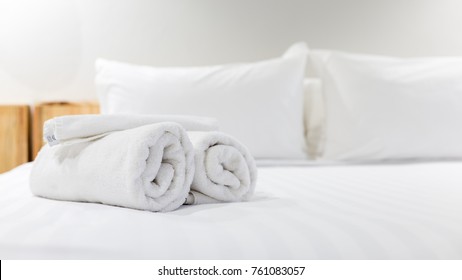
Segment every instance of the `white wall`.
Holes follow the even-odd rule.
[[[93,85],[93,62],[98,56],[130,62],[161,66],[202,65],[242,61],[253,61],[280,55],[292,42],[304,40],[313,48],[332,48],[352,51],[404,56],[439,55],[462,55],[462,1],[454,0],[280,0],[133,0],[0,0],[0,103],[31,102],[49,100],[84,100],[96,98]]]

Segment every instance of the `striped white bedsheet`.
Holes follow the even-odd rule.
[[[27,164],[0,176],[0,259],[32,259],[44,258],[63,259],[212,259],[462,259],[462,162],[425,163],[384,165],[260,167],[256,198],[252,202],[193,206],[183,207],[171,213],[153,213],[95,204],[56,201],[33,197],[28,188],[28,180],[31,164]]]

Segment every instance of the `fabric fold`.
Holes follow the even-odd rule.
[[[188,133],[194,148],[195,160],[195,173],[190,192],[186,204],[197,204],[223,202],[235,202],[248,200],[253,195],[257,176],[257,169],[254,159],[246,147],[233,137],[218,131],[202,132],[193,131]]]
[[[130,129],[145,125],[164,122],[175,122],[182,126],[185,130],[192,131],[210,131],[218,129],[218,123],[216,119],[196,116],[176,115],[148,115],[126,114],[117,114],[105,115],[89,114],[87,115],[72,115],[57,117],[46,121],[43,128],[43,139],[51,146],[63,143],[69,144],[93,140],[104,136],[112,132]]]
[[[182,205],[186,200],[194,174],[194,150],[185,130],[180,124],[169,122],[163,122],[110,133],[96,140],[91,140],[67,145],[49,146],[44,146],[37,156],[31,173],[30,186],[33,193],[38,196],[59,200],[100,203],[143,210],[156,211],[171,211]]]

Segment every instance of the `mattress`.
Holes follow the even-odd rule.
[[[430,162],[422,163],[359,165],[285,166],[275,166],[260,167],[256,196],[250,202],[185,206],[170,213],[154,213],[98,204],[57,201],[35,197],[29,192],[28,179],[32,164],[26,164],[0,176],[0,259],[7,259],[462,259],[462,162]]]

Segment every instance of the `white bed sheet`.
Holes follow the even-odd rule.
[[[185,206],[176,211],[168,213],[153,213],[96,204],[56,201],[35,197],[29,191],[28,180],[31,164],[26,164],[0,176],[0,259],[7,259],[187,259],[462,259],[462,162],[435,162],[429,163],[374,165],[332,166],[260,167],[256,198],[252,202],[190,206]]]

